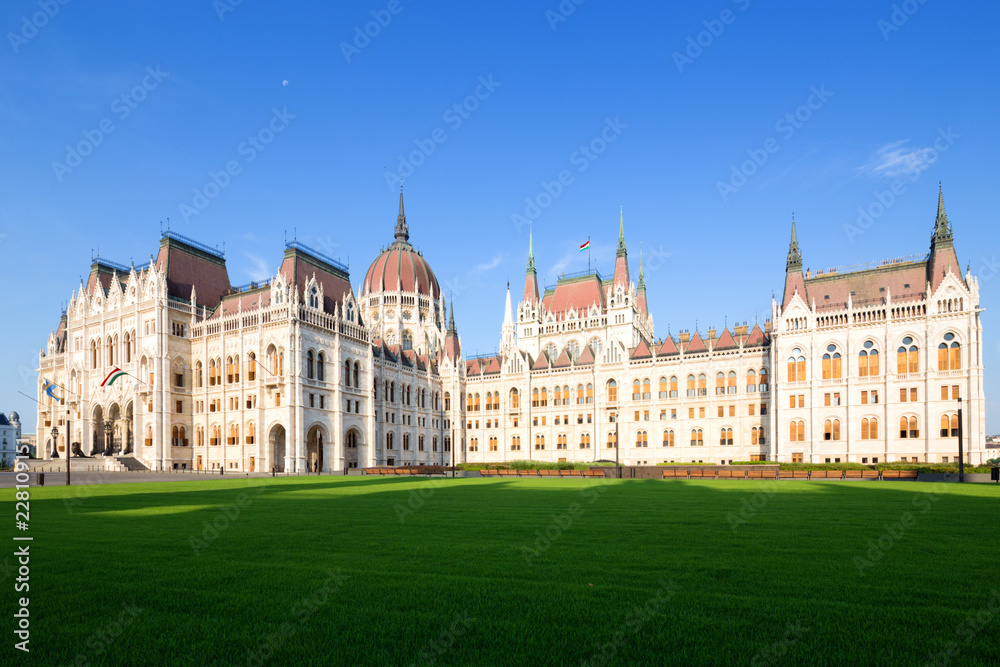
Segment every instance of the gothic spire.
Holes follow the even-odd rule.
[[[802,259],[797,239],[796,225],[793,213],[792,220],[792,224],[791,239],[787,256],[786,271],[792,271],[796,270],[801,271],[802,267]]]
[[[643,257],[642,250],[640,250],[640,268],[638,282],[637,287],[637,291],[645,291],[646,287],[644,276]]]
[[[527,274],[537,274],[536,266],[534,257],[533,252],[533,240],[532,233],[533,232],[529,231],[529,255],[527,265]]]
[[[506,301],[505,305],[504,326],[511,325],[513,324],[512,307],[509,281],[507,284]]]
[[[947,243],[953,241],[952,229],[946,214],[943,198],[943,189],[939,182],[939,195],[934,234],[932,238],[932,245],[936,244],[940,242]]]
[[[620,209],[620,222],[619,235],[617,249],[617,257],[622,257],[626,256],[626,247],[623,226],[623,205]]]
[[[452,297],[449,312],[450,310],[448,328],[447,334],[457,334],[457,331],[454,318],[454,310],[453,299]]]
[[[408,228],[405,217],[403,195],[403,186],[401,181],[400,188],[400,194],[399,211],[397,219],[397,223],[395,229],[395,237],[398,242],[407,242],[409,237]]]

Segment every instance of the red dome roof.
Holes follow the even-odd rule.
[[[403,196],[401,190],[399,210],[395,232],[396,241],[378,256],[367,271],[362,287],[362,295],[381,292],[393,292],[397,291],[414,292],[435,300],[441,295],[438,282],[428,263],[408,242],[409,235],[403,205]]]
[[[379,255],[371,265],[366,274],[362,288],[363,295],[380,292],[394,292],[398,290],[417,293],[435,300],[441,295],[439,284],[427,261],[406,241],[397,241]]]

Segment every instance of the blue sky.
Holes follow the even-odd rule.
[[[941,180],[961,262],[981,278],[986,369],[1000,361],[994,306],[1000,289],[995,191],[998,137],[998,7],[981,3],[765,3],[751,0],[680,3],[600,2],[427,3],[409,0],[340,3],[104,2],[10,0],[0,11],[0,278],[5,286],[0,411],[17,410],[34,429],[34,406],[17,391],[32,392],[38,350],[95,254],[124,263],[145,261],[158,247],[161,220],[182,234],[225,248],[231,280],[238,285],[276,272],[286,234],[349,263],[356,287],[381,247],[392,241],[399,169],[406,170],[406,202],[411,234],[453,299],[466,352],[492,352],[499,339],[506,281],[521,291],[528,230],[517,221],[531,216],[542,281],[586,268],[587,256],[575,249],[590,237],[594,264],[605,273],[612,268],[621,205],[634,276],[641,246],[646,251],[649,301],[659,335],[769,317],[771,294],[782,289],[791,213],[795,212],[805,266],[815,269],[927,252]],[[988,413],[997,413],[1000,377],[987,375]],[[876,214],[859,227],[859,208]]]

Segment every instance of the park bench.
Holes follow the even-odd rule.
[[[678,470],[671,468],[664,468],[662,471],[662,478],[666,479],[669,478],[675,478],[680,476],[687,477],[687,470]],[[680,475],[677,473],[681,473]]]
[[[776,472],[768,470],[748,470],[747,473],[747,479],[776,479]]]
[[[516,471],[518,476],[538,476],[538,470],[522,470],[524,469]]]
[[[862,479],[880,479],[880,471],[876,470],[863,470],[862,473]]]
[[[746,471],[742,470],[718,470],[718,479],[745,479],[746,475]]]
[[[778,479],[790,479],[794,478],[795,471],[787,470],[778,470]]]
[[[542,469],[538,471],[540,476],[558,476],[560,472],[556,469]]]
[[[496,476],[497,474],[497,470],[493,469],[484,469],[480,470],[480,475],[483,476]]]
[[[817,470],[811,472],[811,479],[842,479],[843,475],[843,471],[833,470]]]
[[[858,470],[845,470],[845,479],[862,479],[862,471]]]
[[[497,471],[499,476],[517,476],[517,470],[506,469],[500,469]]]
[[[713,470],[699,469],[691,469],[690,472],[690,478],[708,478],[715,479],[717,471]]]
[[[558,471],[561,476],[581,476],[581,471],[577,469],[573,469],[571,470],[562,470]]]
[[[919,472],[915,470],[882,470],[882,480],[891,479],[897,479],[916,480]]]
[[[604,477],[605,475],[604,470],[595,470],[589,469],[581,471],[581,476],[590,477]]]

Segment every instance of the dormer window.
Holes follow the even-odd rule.
[[[309,307],[319,309],[319,293],[317,288],[313,287],[309,293],[308,303]]]

